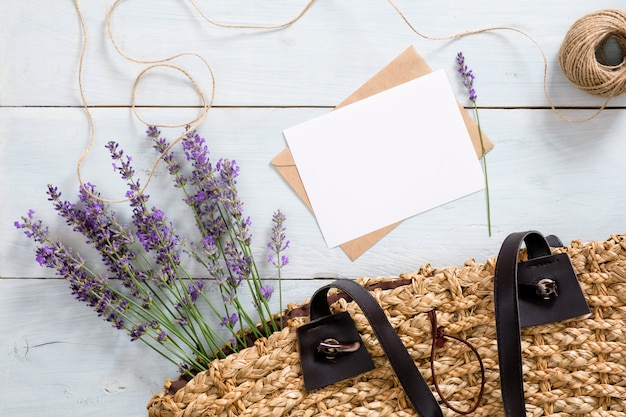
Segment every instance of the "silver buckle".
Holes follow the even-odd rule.
[[[326,359],[333,360],[340,356],[344,354],[354,352],[360,348],[361,344],[360,342],[339,343],[336,339],[332,338],[328,338],[318,343],[317,353],[324,356]]]
[[[540,280],[536,285],[536,291],[537,295],[546,300],[556,299],[558,297],[557,284],[554,280],[546,278]]]

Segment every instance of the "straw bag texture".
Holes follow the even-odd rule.
[[[296,332],[308,319],[301,306],[290,306],[288,327],[225,359],[212,362],[208,370],[200,373],[174,394],[170,390],[173,380],[166,381],[164,391],[154,396],[147,406],[151,417],[244,416],[417,416],[363,313],[356,303],[339,297],[331,306],[333,312],[348,311],[375,366],[373,371],[309,392],[305,391]],[[521,344],[524,391],[527,416],[626,416],[626,235],[617,235],[604,242],[572,242],[570,246],[553,249],[554,253],[565,253],[569,256],[590,310],[590,315],[566,321],[522,328]],[[469,260],[464,266],[437,269],[425,264],[418,272],[393,278],[359,279],[359,283],[368,288],[379,304],[437,399],[445,398],[448,404],[465,411],[478,399],[482,387],[482,398],[472,416],[504,416],[499,366],[494,301],[494,275],[497,259],[489,259],[484,264]],[[433,364],[441,395],[435,391],[431,369],[431,348],[433,344],[433,324],[428,313],[434,311],[444,334],[459,336],[476,348],[486,370],[482,379],[478,358],[467,345],[450,339],[436,351]],[[441,408],[445,417],[457,414],[442,402]]]

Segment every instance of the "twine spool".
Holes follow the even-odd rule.
[[[605,9],[586,15],[576,21],[571,27],[566,34],[558,55],[560,66],[567,79],[580,89],[590,94],[610,98],[626,93],[626,11],[614,9]],[[614,42],[617,46],[621,55],[621,62],[614,66],[606,57],[605,49],[610,42]]]

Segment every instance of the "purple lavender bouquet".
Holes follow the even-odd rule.
[[[141,187],[132,167],[132,158],[124,153],[114,141],[106,145],[113,160],[113,168],[128,185],[127,196],[133,216],[125,225],[101,197],[93,184],[86,184],[80,188],[77,203],[62,199],[57,187],[49,185],[47,193],[56,211],[74,231],[83,235],[87,243],[98,251],[104,272],[97,274],[93,263],[50,236],[49,229],[34,217],[32,209],[14,225],[36,242],[36,260],[39,264],[53,269],[69,282],[72,294],[93,309],[116,328],[127,332],[132,340],[140,340],[178,366],[182,373],[193,374],[206,368],[210,361],[247,346],[246,333],[260,338],[280,329],[282,321],[274,319],[268,303],[273,291],[261,278],[251,250],[250,218],[244,216],[242,203],[238,196],[236,182],[239,168],[234,160],[221,159],[215,163],[211,161],[205,140],[194,131],[187,130],[182,140],[182,156],[170,150],[169,144],[156,127],[149,127],[147,134],[157,151],[162,154],[175,187],[182,191],[186,205],[190,208],[199,232],[197,241],[189,241],[178,235],[163,211],[149,205],[149,196],[140,192]],[[281,268],[289,262],[283,253],[290,245],[285,236],[284,216],[278,209],[274,214],[269,261],[277,268],[279,292]],[[187,255],[200,266],[207,277],[193,277],[180,257]],[[251,295],[254,314],[248,314],[240,298],[240,290],[243,285]],[[209,286],[217,287],[220,297],[209,297]],[[184,169],[177,158],[191,165]],[[211,319],[220,325],[210,326]]]

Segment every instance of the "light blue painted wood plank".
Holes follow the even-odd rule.
[[[216,105],[334,106],[412,43],[434,68],[453,70],[455,54],[462,49],[476,73],[481,106],[547,106],[543,91],[543,61],[534,43],[517,33],[504,31],[473,36],[451,42],[426,40],[414,35],[385,0],[331,2],[317,1],[301,21],[284,30],[266,31],[216,28],[204,23],[188,5],[161,0],[150,2],[123,2],[113,17],[113,28],[120,45],[130,56],[151,61],[190,50],[202,55],[213,67],[217,81]],[[40,0],[25,2],[7,2],[0,17],[0,51],[8,64],[0,68],[0,105],[80,105],[77,77],[81,35],[76,13],[71,2],[56,4]],[[446,36],[468,30],[497,26],[509,26],[525,31],[542,45],[547,56],[549,92],[556,104],[564,106],[597,106],[603,101],[579,92],[561,74],[556,57],[566,31],[575,20],[590,12],[605,8],[622,8],[622,0],[607,0],[592,2],[558,0],[546,7],[542,0],[503,3],[493,0],[471,3],[449,0],[425,4],[399,0],[398,5],[417,29],[430,36]],[[129,105],[133,80],[146,66],[129,62],[117,54],[106,36],[105,23],[107,9],[111,2],[93,4],[83,1],[81,5],[87,26],[89,42],[85,60],[84,81],[87,101],[95,105]],[[181,78],[169,69],[157,69],[145,78],[138,89],[138,102],[147,105],[197,105],[198,101]],[[217,20],[273,22],[284,19],[305,3],[275,1],[258,10],[249,2],[228,4],[228,11],[202,2]],[[208,73],[199,60],[185,58],[174,62],[190,72],[208,93],[210,86]],[[624,105],[626,98],[613,100],[613,105]]]
[[[87,308],[72,300],[64,282],[56,280],[0,280],[1,293],[0,324],[3,334],[1,343],[0,415],[92,416],[120,415],[137,416],[145,415],[145,406],[152,392],[159,390],[166,375],[175,373],[171,366],[155,354],[139,344],[131,344],[122,333],[117,333]]]
[[[494,233],[490,239],[487,235],[484,194],[478,193],[407,220],[355,262],[351,262],[340,249],[326,247],[313,216],[270,164],[271,158],[285,146],[281,133],[282,129],[323,113],[327,109],[214,109],[200,132],[206,137],[214,157],[236,158],[241,167],[239,186],[246,211],[253,221],[254,247],[265,274],[274,273],[263,261],[267,255],[265,244],[269,240],[272,212],[279,207],[287,216],[288,236],[292,243],[288,254],[293,262],[283,271],[288,278],[377,276],[412,271],[427,262],[440,266],[457,265],[472,257],[482,260],[496,255],[501,241],[510,232],[532,228],[562,235],[563,239],[597,240],[624,229],[624,223],[620,208],[626,203],[626,195],[622,192],[626,169],[620,158],[626,153],[626,144],[621,133],[626,127],[622,110],[609,110],[592,122],[580,125],[566,124],[548,110],[481,110],[482,126],[497,146],[488,156]],[[1,109],[0,117],[7,122],[0,132],[2,146],[0,169],[3,185],[0,194],[0,277],[28,277],[51,276],[33,261],[32,245],[11,223],[33,207],[52,227],[52,231],[78,247],[79,241],[54,214],[45,194],[45,184],[53,182],[71,199],[78,189],[74,164],[85,144],[84,117],[80,109]],[[98,130],[97,143],[83,170],[86,180],[96,183],[107,197],[117,198],[123,196],[123,184],[111,171],[110,161],[102,145],[110,139],[118,139],[129,154],[135,156],[137,171],[144,179],[155,157],[143,138],[143,127],[128,121],[128,109],[97,109],[96,116]],[[175,204],[179,197],[162,169],[149,190],[156,204],[164,208],[182,233],[194,227],[182,205]],[[402,196],[398,196],[391,204],[402,204]]]
[[[146,415],[145,407],[153,394],[160,392],[166,379],[177,377],[177,368],[140,342],[130,342],[126,335],[112,328],[87,307],[73,300],[66,283],[61,280],[11,280],[1,279],[0,284],[0,328],[2,332],[0,345],[0,416],[47,416],[51,417],[118,416],[138,417]],[[284,297],[292,302],[303,302],[323,283],[317,281],[284,282]]]

